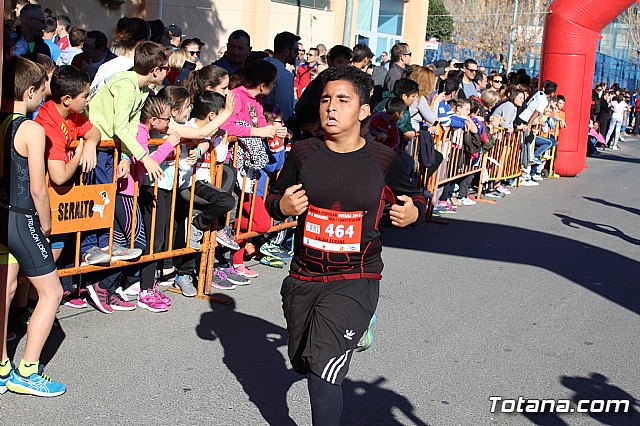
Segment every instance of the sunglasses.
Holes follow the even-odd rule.
[[[199,51],[188,51],[189,54],[193,56],[193,55],[200,56],[201,54],[201,50],[197,50]]]
[[[159,120],[163,120],[166,121],[166,122],[168,125],[171,119],[171,117],[166,118],[162,117],[155,117]]]
[[[501,80],[492,80],[493,83],[497,83],[501,84],[504,82]]]
[[[411,58],[412,54],[411,52],[408,53],[404,53],[401,55],[406,56],[404,55],[409,56],[410,56]]]
[[[468,71],[473,73],[477,73],[478,70],[476,69],[467,69]]]

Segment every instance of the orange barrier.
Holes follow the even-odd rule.
[[[503,130],[498,130],[494,135],[496,142],[493,148],[486,152],[485,168],[488,181],[497,181],[518,178],[521,174],[521,166],[520,161],[522,153],[521,139],[522,135],[520,131],[510,132]]]

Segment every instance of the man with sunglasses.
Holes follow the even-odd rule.
[[[310,47],[306,55],[306,61],[298,66],[295,78],[296,97],[299,99],[304,89],[310,84],[311,80],[311,73],[313,70],[317,70],[319,52],[317,48]]]
[[[393,87],[397,81],[406,76],[410,70],[411,57],[412,55],[410,47],[407,43],[396,43],[391,50],[391,55],[392,63],[390,66],[384,81],[384,91],[393,91]]]
[[[51,57],[49,46],[45,43],[43,38],[45,26],[45,16],[40,5],[29,4],[22,7],[20,16],[22,37],[16,42],[13,53],[17,56],[23,56],[32,53],[40,53],[45,55]]]
[[[477,84],[475,80],[478,72],[478,65],[476,61],[472,59],[467,59],[464,63],[463,70],[464,72],[462,81],[460,85],[460,89],[458,93],[458,98],[468,99],[474,96],[480,96]]]
[[[499,92],[500,92],[501,89],[503,84],[503,79],[501,75],[499,74],[495,74],[490,77],[490,84],[491,88]]]

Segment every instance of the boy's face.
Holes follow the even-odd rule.
[[[86,84],[83,90],[79,95],[74,98],[69,97],[69,109],[77,113],[82,113],[88,104],[90,87],[89,84]]]
[[[565,101],[559,99],[557,103],[557,107],[559,110],[563,110],[565,103]]]
[[[403,112],[397,112],[395,113],[394,113],[389,116],[389,120],[392,122],[396,122],[399,121],[402,116]]]
[[[414,93],[410,95],[402,95],[402,99],[405,101],[405,105],[408,107],[410,107],[414,102],[418,95],[418,93]]]
[[[468,103],[458,107],[456,110],[457,114],[461,117],[468,117],[470,113],[471,107]]]
[[[157,67],[151,70],[152,84],[154,84],[158,85],[162,84],[166,77],[170,69],[168,63],[161,66]]]
[[[320,122],[323,130],[326,136],[337,136],[354,132],[359,135],[360,123],[369,115],[370,109],[368,104],[361,105],[359,97],[352,83],[344,80],[328,81],[323,91],[320,102]]]

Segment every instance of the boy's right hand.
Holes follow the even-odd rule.
[[[164,177],[164,172],[157,162],[152,158],[148,154],[141,160],[149,176],[150,180],[155,181],[153,180],[158,180]]]
[[[234,93],[230,90],[229,90],[226,96],[225,107],[221,114],[228,116],[226,117],[231,116],[234,110],[235,106],[235,97]]]
[[[280,209],[283,215],[288,216],[296,216],[300,215],[306,211],[309,205],[308,197],[306,195],[306,191],[302,189],[302,184],[296,184],[286,189],[279,203]]]
[[[166,138],[166,141],[170,142],[174,147],[180,144],[180,136],[178,132],[175,132],[171,134]]]

